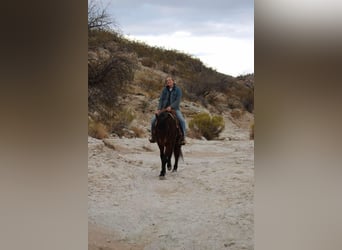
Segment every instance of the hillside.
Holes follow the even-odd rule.
[[[88,146],[88,249],[93,250],[133,249],[138,250],[171,249],[229,249],[236,250],[245,249],[252,250],[254,239],[253,197],[254,193],[254,141],[250,139],[250,127],[254,122],[253,104],[254,82],[254,74],[236,77],[227,76],[205,66],[200,60],[176,51],[170,51],[127,40],[117,34],[103,31],[96,31],[89,34],[88,67],[88,107],[89,127]],[[150,120],[157,106],[159,95],[167,75],[172,75],[183,91],[182,111],[188,124],[197,113],[205,112],[222,116],[226,126],[216,140],[195,139],[188,131],[187,144],[182,147],[184,159],[179,162],[178,171],[174,173],[167,171],[165,180],[161,181],[158,176],[160,171],[160,159],[158,146],[148,142]]]
[[[170,75],[174,77],[178,86],[182,88],[183,93],[182,110],[188,122],[196,114],[203,111],[224,116],[226,120],[230,119],[239,126],[248,127],[254,122],[254,73],[237,77],[222,74],[206,66],[197,58],[175,50],[167,50],[157,47],[152,47],[140,42],[127,40],[119,34],[112,31],[102,31],[94,30],[89,32],[88,61],[88,102],[89,124],[100,123],[108,135],[113,133],[130,137],[146,137],[149,129],[149,121],[157,105],[158,98],[166,76]]]

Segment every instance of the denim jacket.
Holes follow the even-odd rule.
[[[165,107],[171,106],[171,108],[175,110],[179,110],[180,108],[180,103],[182,95],[182,92],[180,88],[175,85],[174,85],[171,92],[168,87],[167,85],[165,88],[164,87],[160,96],[158,108],[159,110],[162,109],[167,108]]]

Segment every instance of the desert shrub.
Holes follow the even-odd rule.
[[[254,89],[249,88],[244,85],[235,85],[235,86],[228,90],[226,93],[228,97],[228,107],[233,108],[231,109],[237,108],[246,110],[251,113],[253,113],[254,107]]]
[[[108,136],[108,132],[106,127],[103,123],[95,121],[91,119],[89,119],[88,122],[88,135],[95,138],[100,139],[107,138]]]
[[[234,95],[230,96],[228,96],[227,99],[227,106],[231,109],[242,109],[244,108],[243,105],[239,99],[239,98]]]
[[[178,70],[176,66],[163,62],[162,62],[158,64],[156,68],[160,70],[169,75],[178,75]]]
[[[250,89],[245,89],[245,90],[241,95],[241,101],[245,109],[246,110],[251,113],[253,112],[254,108],[254,90]]]
[[[226,77],[219,73],[211,69],[203,68],[201,72],[197,73],[193,71],[185,76],[186,80],[184,80],[184,89],[185,95],[189,100],[199,102],[206,107],[210,101],[216,101],[213,99],[210,100],[206,97],[212,93],[225,93],[229,87],[230,81],[233,81],[228,77]]]
[[[152,98],[156,98],[159,97],[161,91],[164,86],[164,84],[165,78],[162,76],[146,70],[147,71],[136,71],[135,73],[134,80],[142,89],[146,91],[148,95]]]
[[[142,100],[140,106],[140,110],[141,108],[142,113],[146,113],[148,110],[150,103],[150,102],[146,100]]]
[[[130,129],[133,131],[135,136],[139,138],[145,137],[144,136],[145,133],[143,128],[135,126],[132,126]]]
[[[216,92],[211,92],[213,93],[209,93],[206,97],[207,102],[210,104],[215,106],[217,104],[218,100],[218,93]]]
[[[130,109],[124,109],[116,113],[114,118],[111,122],[111,132],[113,132],[120,136],[123,134],[123,130],[129,128],[129,126],[131,123],[135,118],[135,116],[132,110]]]
[[[207,103],[211,105],[212,106],[208,108],[211,109],[212,109],[218,112],[219,113],[226,111],[227,107],[227,97],[223,94],[217,91],[213,91],[207,95],[205,99],[206,99]],[[215,111],[214,113],[216,113]]]
[[[93,30],[88,32],[88,49],[92,49],[100,47],[105,47],[110,43],[114,41],[118,42],[122,39],[120,34],[114,31],[100,30]]]
[[[98,60],[88,62],[88,110],[92,111],[96,110],[101,113],[97,106],[101,105],[107,107],[107,109],[115,109],[118,99],[120,95],[125,92],[126,85],[132,81],[134,76],[135,65],[134,58],[130,57],[130,55],[126,55],[119,53],[112,53],[109,58],[101,58]]]
[[[156,66],[156,62],[151,59],[152,58],[145,57],[140,60],[143,66],[144,66],[152,68]]]
[[[235,119],[237,119],[241,118],[241,117],[243,113],[240,109],[234,109],[230,112],[231,116]]]
[[[200,135],[204,137],[208,140],[211,140],[219,137],[219,135],[223,130],[225,128],[225,124],[222,116],[210,116],[210,114],[206,113],[201,113],[196,115],[195,115],[191,121],[189,123],[189,128],[194,131],[192,132],[195,134]]]

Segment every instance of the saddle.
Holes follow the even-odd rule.
[[[168,111],[164,110],[160,112],[167,112],[169,116],[170,115],[172,118],[172,119],[176,121],[176,128],[178,129],[179,133],[179,135],[183,136],[181,135],[183,135],[182,128],[181,130],[179,119],[177,118],[175,110]],[[157,118],[154,125],[154,129],[155,128],[158,122],[158,120]]]

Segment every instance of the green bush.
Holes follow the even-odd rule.
[[[204,137],[208,140],[211,140],[219,137],[219,135],[223,130],[225,128],[225,124],[222,116],[215,116],[211,117],[210,114],[206,113],[201,113],[193,117],[189,124],[189,128],[193,131],[193,134],[196,134]]]

